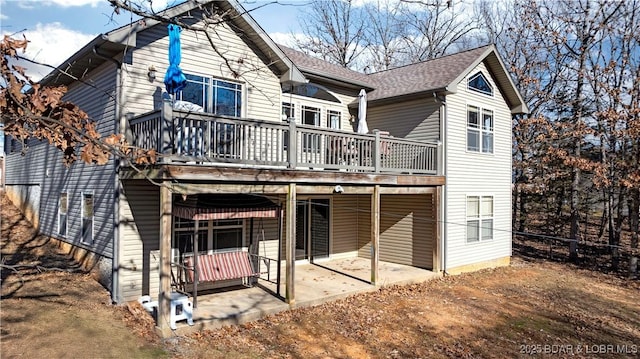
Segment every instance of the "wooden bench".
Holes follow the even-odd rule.
[[[212,282],[235,279],[241,279],[260,276],[260,272],[254,269],[250,259],[250,254],[245,251],[234,251],[232,252],[223,252],[199,255],[197,268],[198,278],[198,282]],[[186,267],[192,270],[187,270],[187,280],[192,284],[195,280],[194,263],[196,258],[188,256],[185,260]]]

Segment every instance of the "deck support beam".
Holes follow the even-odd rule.
[[[379,272],[378,269],[379,258],[380,216],[380,186],[375,184],[371,200],[371,285],[378,285]]]
[[[159,294],[158,299],[157,328],[162,336],[166,336],[170,330],[169,326],[170,322],[170,306],[171,284],[170,280],[171,276],[171,235],[172,195],[168,186],[164,182],[160,187],[160,213],[159,246],[160,252],[159,277]]]
[[[286,255],[285,286],[285,300],[291,307],[295,306],[294,274],[295,270],[296,220],[296,183],[290,183],[286,199],[286,230],[285,251]]]

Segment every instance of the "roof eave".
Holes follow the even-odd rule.
[[[374,87],[367,83],[356,81],[342,77],[338,76],[329,75],[323,72],[304,68],[301,70],[310,78],[319,80],[327,82],[344,87],[356,89],[360,89],[364,88],[365,90],[370,91],[374,89]]]
[[[528,114],[531,112],[530,111],[527,105],[523,103],[518,105],[510,108],[511,112],[513,115],[524,114]]]
[[[281,83],[305,83],[309,81],[300,70],[286,55],[265,32],[262,28],[250,15],[238,1],[234,0],[227,0],[227,2],[235,11],[239,12],[239,16],[235,21],[242,20],[241,26],[252,30],[247,32],[250,39],[260,47],[259,43],[263,43],[266,48],[259,48],[263,53],[272,60],[274,65],[281,73],[280,79]]]
[[[116,45],[123,50],[127,47],[135,47],[137,39],[136,33],[161,23],[159,20],[147,18],[143,21],[137,21],[98,36],[74,54],[55,70],[45,77],[41,82],[47,84],[68,84],[75,80],[68,76],[60,82],[62,70],[82,61],[80,60],[96,57],[92,50],[97,46],[99,47],[108,42]],[[257,45],[271,61],[280,74],[280,82],[306,83],[307,79],[303,74],[253,19],[236,0],[227,0],[226,3],[241,14],[234,21],[243,20],[243,26],[248,26],[254,30],[248,31],[251,41],[260,41],[264,46]],[[191,0],[158,13],[163,17],[171,18],[211,1]],[[93,60],[92,64],[100,64],[105,62],[105,58],[98,58]],[[115,56],[111,51],[108,55]]]
[[[92,70],[106,61],[103,57],[95,55],[94,49],[99,48],[106,43],[111,43],[115,45],[114,48],[120,48],[123,50],[127,47],[135,47],[137,40],[137,32],[160,23],[160,21],[153,19],[146,19],[142,22],[138,21],[120,27],[103,34],[99,35],[67,59],[60,65],[43,78],[40,82],[45,85],[67,85],[77,79],[63,74],[69,72],[74,65],[82,62],[91,58]],[[201,2],[197,0],[192,0],[160,12],[161,16],[173,17],[195,6]],[[108,55],[116,56],[111,51]]]
[[[124,50],[127,44],[119,43],[114,43],[110,41],[106,35],[102,34],[96,37],[58,66],[43,78],[40,83],[47,86],[67,85],[83,77],[80,75],[73,75],[75,67],[82,67],[82,74],[87,73],[101,65],[107,61],[102,55],[110,57],[114,57],[119,53]],[[102,51],[101,55],[95,54],[94,49],[99,49],[104,50],[107,43],[110,48],[109,51]]]
[[[422,91],[393,96],[386,97],[374,99],[368,101],[368,105],[372,106],[376,106],[383,105],[389,103],[401,101],[405,101],[423,98],[431,98],[440,95],[448,95],[453,93],[446,87],[441,87],[441,88],[422,90]],[[350,108],[354,108],[358,106],[358,102],[354,101],[348,105]]]
[[[486,60],[492,53],[498,62],[499,69],[490,69],[490,71],[498,70],[504,72],[506,80],[499,84],[508,93],[507,100],[511,97],[516,100],[509,101],[512,114],[529,113],[528,108],[519,91],[513,82],[507,70],[494,45],[491,45],[479,56],[446,87],[449,88],[456,88],[458,83],[459,83],[476,67],[482,62]]]

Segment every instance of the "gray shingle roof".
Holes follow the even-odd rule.
[[[368,75],[370,81],[376,89],[367,95],[369,101],[443,89],[450,85],[472,65],[484,53],[491,47],[489,45],[426,61],[379,72]]]
[[[425,96],[432,92],[449,91],[453,92],[458,82],[474,67],[482,61],[486,61],[487,66],[501,86],[505,98],[513,113],[528,113],[528,109],[519,92],[516,88],[493,45],[484,46],[449,55],[443,57],[370,74],[365,74],[335,65],[284,46],[279,45],[290,60],[310,79],[317,78],[363,88],[369,91],[367,97],[369,103],[376,102],[381,103],[385,100],[414,95]],[[350,106],[358,104],[356,99]]]
[[[367,95],[369,101],[406,95],[445,88],[449,85],[483,53],[487,50],[489,46],[482,47],[450,55],[435,59],[370,74],[365,74],[345,68],[311,56],[285,46],[279,45],[285,53],[296,65],[303,72],[348,82],[354,84],[366,85],[374,90]]]
[[[312,74],[317,76],[331,78],[363,87],[373,88],[370,83],[371,82],[367,75],[317,58],[311,56],[283,45],[278,45],[289,58],[299,69],[305,73]]]

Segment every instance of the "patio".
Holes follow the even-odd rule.
[[[240,324],[259,319],[265,316],[290,309],[290,306],[277,296],[276,284],[259,279],[258,284],[251,288],[237,287],[210,294],[198,296],[198,307],[193,312],[194,326],[188,326],[184,321],[178,323],[177,334],[197,330],[218,328],[222,326]],[[376,290],[378,287],[370,285],[370,260],[362,258],[351,258],[322,261],[317,263],[298,263],[295,268],[295,307],[311,306],[346,297],[358,293]],[[417,283],[438,277],[438,274],[428,270],[381,261],[379,261],[379,277],[381,286]],[[280,292],[282,296],[285,291],[283,282]],[[284,277],[284,265],[281,271]]]

